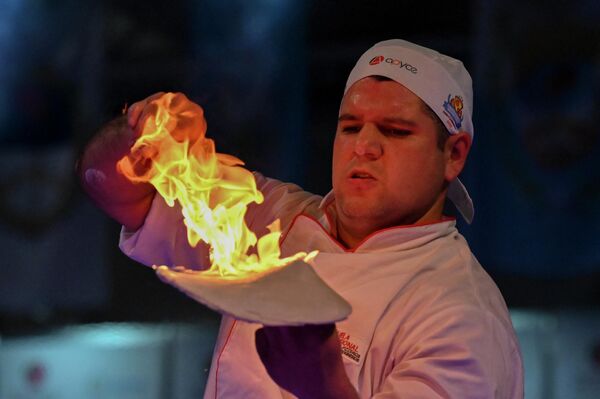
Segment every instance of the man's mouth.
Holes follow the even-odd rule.
[[[349,176],[352,179],[375,179],[370,173],[363,171],[352,171]]]

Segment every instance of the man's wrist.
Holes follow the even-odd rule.
[[[299,394],[299,398],[324,399],[355,399],[359,397],[355,389],[348,378],[342,365],[328,370],[328,373],[323,376],[323,379],[316,381],[308,386]]]

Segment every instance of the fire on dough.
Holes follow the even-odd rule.
[[[195,300],[220,313],[230,315],[237,319],[272,326],[315,324],[322,324],[340,321],[348,317],[351,312],[351,305],[328,286],[316,273],[311,266],[302,261],[296,261],[286,266],[264,272],[250,278],[230,280],[206,277],[202,273],[188,270],[179,271],[160,266],[156,271],[161,280],[174,286]]]

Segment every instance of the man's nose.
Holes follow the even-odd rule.
[[[381,141],[382,135],[374,124],[364,124],[356,137],[354,152],[358,156],[365,157],[371,159],[378,159],[382,154],[383,150]]]

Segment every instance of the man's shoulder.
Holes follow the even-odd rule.
[[[499,289],[493,280],[484,269],[470,250],[464,238],[458,232],[442,239],[444,243],[440,245],[439,251],[417,272],[392,304],[392,308],[410,308],[419,309],[424,318],[426,315],[447,311],[447,309],[467,309],[473,313],[479,313],[484,317],[491,315],[500,320],[505,324],[510,325],[510,320],[505,302]]]
[[[249,217],[248,224],[267,224],[272,222],[276,219],[280,219],[282,230],[285,230],[294,218],[299,214],[306,214],[316,218],[320,217],[321,213],[320,204],[322,200],[321,196],[306,191],[296,184],[282,181],[264,176],[258,172],[254,172],[257,187],[264,196],[264,201],[260,204],[251,204],[248,209]]]

